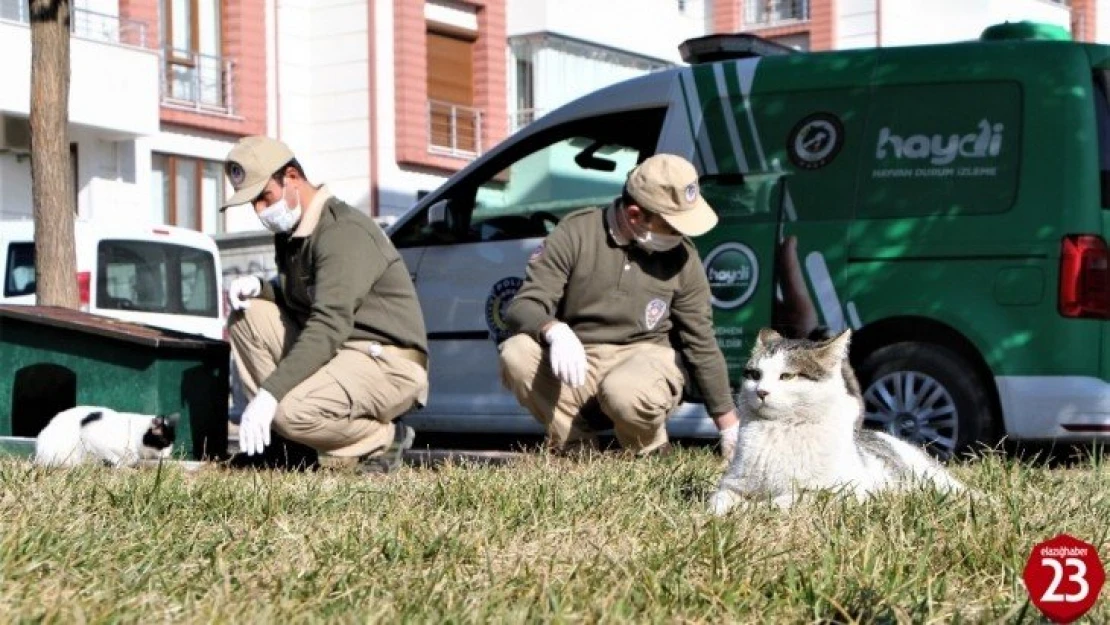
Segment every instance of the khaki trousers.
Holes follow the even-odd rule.
[[[588,367],[586,383],[576,389],[563,384],[551,369],[546,350],[529,335],[519,334],[506,340],[500,347],[501,381],[547,430],[547,445],[559,449],[570,443],[596,443],[596,436],[582,415],[583,409],[589,410],[593,402],[613,423],[617,439],[625,449],[641,453],[652,451],[668,441],[664,421],[679,404],[685,378],[677,363],[676,353],[669,347],[647,343],[625,345],[585,344]]]
[[[289,392],[280,401],[272,426],[282,436],[332,456],[353,457],[381,452],[392,442],[394,434],[393,420],[426,400],[428,385],[427,371],[420,365],[401,356],[397,350],[387,348],[380,357],[372,357],[369,352],[372,342],[352,341],[344,344],[333,359]],[[299,331],[291,319],[273,302],[253,298],[246,310],[232,314],[229,320],[229,340],[247,397],[252,400],[261,385],[291,348]]]

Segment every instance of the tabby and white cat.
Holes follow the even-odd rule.
[[[115,466],[132,466],[142,459],[166,458],[171,455],[178,415],[159,416],[117,412],[103,407],[80,406],[59,412],[37,436],[35,462],[47,466],[75,466],[89,460],[102,462]]]
[[[787,339],[770,329],[760,330],[745,371],[742,389],[738,397],[741,425],[735,454],[710,502],[710,512],[720,515],[739,505],[755,500],[766,500],[783,509],[792,506],[804,490],[829,490],[852,494],[861,500],[881,490],[899,490],[924,481],[945,492],[962,492],[965,487],[921,449],[887,434],[862,428],[863,404],[858,383],[847,359],[851,333],[849,329],[828,340]]]

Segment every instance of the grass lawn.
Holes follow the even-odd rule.
[[[694,448],[660,459],[632,461],[613,456],[581,461],[534,455],[507,467],[447,465],[434,469],[407,467],[387,477],[206,468],[192,474],[175,468],[114,471],[96,467],[71,471],[43,471],[22,460],[0,460],[0,620],[94,621],[271,622],[334,620],[354,622],[528,621],[743,622],[1038,622],[1041,614],[1029,603],[1019,577],[1033,545],[1064,531],[1099,547],[1103,562],[1110,565],[1110,468],[1089,458],[1065,468],[1046,468],[995,454],[953,468],[958,476],[989,495],[983,503],[922,493],[880,499],[865,505],[820,498],[788,513],[759,509],[716,520],[704,514],[704,501],[719,477],[718,460],[708,449]],[[1110,623],[1110,588],[1083,622]]]

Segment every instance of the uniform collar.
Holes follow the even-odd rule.
[[[329,189],[324,185],[320,185],[317,189],[312,201],[305,208],[300,221],[298,225],[291,235],[294,238],[305,238],[311,235],[317,226],[324,207],[327,201],[333,197]]]
[[[620,247],[625,247],[632,243],[630,239],[622,235],[616,221],[616,211],[620,209],[619,204],[619,200],[615,200],[612,204],[604,210],[605,221],[609,235],[614,242]]]

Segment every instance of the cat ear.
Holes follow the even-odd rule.
[[[756,344],[760,346],[766,345],[767,343],[781,339],[781,335],[773,329],[769,327],[765,327],[759,330],[756,341]]]
[[[818,348],[822,355],[827,357],[836,362],[842,361],[848,357],[849,350],[852,333],[850,329],[847,328],[833,337],[823,342]]]
[[[180,419],[180,413],[176,412],[168,415],[164,415],[159,418],[163,424],[169,427],[176,427]]]

